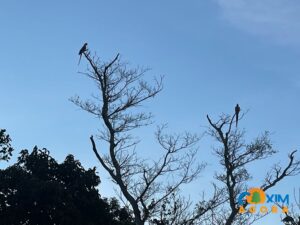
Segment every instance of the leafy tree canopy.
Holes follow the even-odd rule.
[[[12,154],[13,148],[12,148],[10,143],[11,141],[10,136],[7,134],[5,129],[0,129],[0,161],[3,160],[8,161],[10,157]]]
[[[64,161],[60,164],[52,157],[47,149],[38,149],[36,146],[30,154],[28,150],[22,150],[18,159],[15,164],[5,169],[0,171],[0,218],[1,224],[14,225],[26,224],[35,225],[84,225],[132,225],[132,219],[127,209],[119,206],[117,200],[113,199],[110,200],[101,198],[97,189],[100,182],[100,178],[96,173],[95,168],[85,170],[79,161],[74,159],[74,155],[68,155]]]

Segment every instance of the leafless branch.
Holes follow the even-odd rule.
[[[225,190],[228,200],[229,205],[227,208],[226,204],[222,205],[221,210],[226,209],[224,212],[221,220],[226,222],[220,224],[228,225],[237,224],[250,224],[262,217],[248,214],[239,214],[238,211],[239,206],[237,200],[238,195],[247,188],[247,182],[251,177],[246,166],[250,163],[270,157],[276,153],[272,146],[268,131],[255,139],[250,143],[248,145],[244,139],[245,132],[238,129],[233,126],[235,115],[232,116],[224,114],[214,123],[211,118],[207,114],[207,118],[210,126],[208,133],[220,143],[219,147],[214,149],[215,153],[224,169],[223,172],[216,173],[216,179],[225,184]],[[265,191],[271,188],[288,176],[294,176],[299,174],[299,161],[295,159],[295,150],[288,156],[289,161],[286,167],[283,167],[279,165],[274,165],[272,170],[266,175],[265,182],[261,187]],[[240,119],[242,119],[245,114],[241,115]],[[220,215],[220,211],[214,215]],[[246,207],[247,203],[243,205]],[[219,220],[214,217],[214,219]]]
[[[111,60],[107,62],[103,61],[95,55],[91,56],[90,51],[85,51],[84,55],[89,64],[87,71],[83,74],[94,81],[98,89],[98,93],[94,95],[92,100],[82,100],[77,95],[69,100],[82,109],[94,115],[101,120],[103,127],[98,136],[99,139],[108,143],[108,149],[101,149],[101,154],[92,135],[90,139],[93,151],[103,168],[108,172],[114,183],[118,185],[123,196],[129,203],[133,211],[136,225],[142,225],[152,217],[159,215],[159,210],[166,201],[172,197],[174,193],[178,193],[180,187],[195,180],[205,165],[196,163],[196,159],[197,147],[195,146],[199,139],[196,135],[187,132],[183,134],[166,135],[163,131],[163,127],[159,127],[155,136],[163,152],[160,158],[151,163],[139,157],[136,151],[138,140],[131,135],[131,131],[151,123],[152,115],[139,110],[139,106],[147,100],[156,96],[162,89],[162,77],[154,80],[154,86],[143,80],[146,70],[138,68],[134,69],[128,68],[128,64],[121,62],[119,53]],[[181,205],[183,211],[185,207]]]

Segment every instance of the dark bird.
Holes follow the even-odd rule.
[[[294,219],[290,216],[287,215],[282,221],[286,224],[295,224],[295,223]]]
[[[238,103],[235,108],[236,124],[236,128],[237,127],[239,118],[240,107]]]
[[[79,59],[78,66],[80,63],[80,61],[83,53],[87,51],[87,45],[89,44],[85,43],[84,44],[80,50],[79,53],[80,58]]]

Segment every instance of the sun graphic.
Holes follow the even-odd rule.
[[[248,191],[250,195],[248,196],[246,196],[247,202],[250,204],[261,204],[265,202],[266,201],[266,197],[265,193],[262,189],[258,188],[252,188],[248,190]]]

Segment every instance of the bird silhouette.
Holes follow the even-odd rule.
[[[293,218],[292,217],[287,215],[282,221],[286,224],[292,224],[292,225],[296,224]]]
[[[238,103],[235,108],[236,124],[236,128],[237,127],[239,118],[240,107]]]
[[[84,44],[80,50],[78,54],[79,54],[80,57],[79,58],[78,66],[80,64],[81,58],[83,53],[87,51],[87,45],[89,44],[85,43]]]

